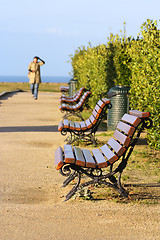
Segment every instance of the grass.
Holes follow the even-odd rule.
[[[24,91],[29,91],[30,89],[30,87],[29,83],[17,83],[13,82],[15,83],[0,82],[0,93],[1,93],[5,91],[13,91],[19,89],[23,90]],[[66,83],[41,83],[39,87],[39,91],[52,92],[60,92],[60,86],[68,86],[68,84]]]

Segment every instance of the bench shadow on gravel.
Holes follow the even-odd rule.
[[[49,125],[47,126],[18,126],[4,127],[0,127],[0,132],[58,132],[58,125]]]

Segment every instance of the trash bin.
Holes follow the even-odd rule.
[[[110,109],[108,109],[107,122],[108,130],[115,130],[119,121],[122,117],[124,114],[129,112],[129,99],[128,95],[130,88],[131,87],[123,86],[115,86],[111,88],[107,94],[107,97],[110,98],[111,104],[112,104],[112,108]]]
[[[72,78],[69,82],[69,95],[70,97],[74,95],[76,92],[76,86],[77,80],[73,79]]]

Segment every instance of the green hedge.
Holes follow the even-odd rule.
[[[91,45],[90,44],[87,48],[83,47],[79,48],[76,51],[74,56],[70,56],[73,70],[73,74],[74,78],[78,81],[78,87],[80,87],[85,86],[89,91],[90,89],[92,94],[89,100],[89,105],[92,109],[93,108],[100,97],[105,97],[110,87],[112,87],[114,84],[112,77],[110,73],[110,60],[112,57],[111,53],[109,53],[107,48],[106,47],[104,44],[96,47],[91,47]]]
[[[123,36],[115,35],[111,34],[106,45],[104,44],[93,48],[90,43],[86,49],[84,46],[78,49],[72,57],[71,55],[71,62],[73,70],[73,77],[78,80],[79,87],[84,86],[92,91],[92,95],[89,102],[90,107],[93,108],[100,97],[105,97],[110,88],[115,85],[126,85],[131,87],[130,94],[130,106],[132,109],[136,109],[144,111],[150,111],[153,122],[153,127],[148,132],[149,145],[156,149],[160,149],[160,79],[160,31],[157,26],[157,21],[147,20],[141,27],[141,34],[139,34],[136,40],[132,37],[126,38],[125,30]]]
[[[141,32],[141,37],[138,41],[134,41],[129,51],[132,58],[132,61],[130,65],[130,69],[132,70],[131,83],[131,91],[130,89],[131,97],[130,101],[131,103],[131,108],[151,112],[151,117],[153,121],[153,126],[148,132],[149,145],[156,149],[160,149],[160,30],[157,29],[157,22],[149,20],[142,25]]]

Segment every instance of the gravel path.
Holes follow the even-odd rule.
[[[154,205],[122,204],[107,202],[103,200],[94,202],[87,201],[73,200],[63,203],[63,196],[68,192],[67,188],[60,188],[61,184],[64,179],[55,169],[54,164],[54,152],[57,147],[64,144],[64,138],[57,130],[57,126],[62,116],[58,108],[60,94],[55,93],[51,94],[47,93],[40,93],[38,101],[34,101],[29,93],[19,93],[4,100],[0,100],[0,180],[1,184],[0,193],[1,197],[0,204],[1,215],[0,220],[0,239],[3,240],[92,240],[118,240],[122,239],[131,240],[138,239],[155,240],[160,239],[160,206]]]

